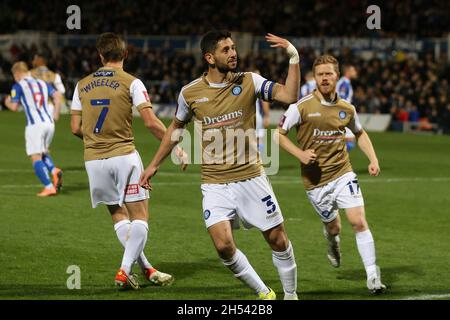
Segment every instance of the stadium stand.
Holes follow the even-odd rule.
[[[56,32],[56,41],[28,42],[15,41],[0,51],[0,94],[7,94],[13,82],[9,71],[12,63],[19,60],[30,62],[37,51],[44,52],[49,58],[49,67],[62,75],[67,88],[66,96],[71,97],[75,83],[84,75],[97,68],[99,63],[93,42],[85,34],[97,34],[107,30],[128,34],[129,56],[126,62],[126,69],[143,79],[150,91],[154,103],[174,105],[180,88],[203,70],[204,66],[198,51],[189,48],[196,47],[196,39],[213,25],[259,36],[268,31],[276,33],[289,35],[293,38],[308,36],[296,44],[300,51],[303,77],[310,68],[315,55],[327,51],[337,56],[341,63],[350,63],[356,66],[360,77],[352,82],[354,93],[353,101],[360,113],[377,113],[392,115],[391,129],[401,131],[450,132],[450,96],[449,92],[450,70],[448,40],[450,3],[442,1],[407,1],[382,3],[383,21],[382,29],[378,31],[365,28],[367,1],[345,1],[342,6],[334,7],[331,15],[329,1],[311,1],[290,3],[282,7],[274,0],[270,0],[261,7],[258,1],[228,1],[226,10],[219,15],[215,3],[196,0],[182,6],[177,2],[169,7],[168,2],[152,2],[151,7],[144,1],[129,2],[116,0],[105,2],[94,2],[83,4],[83,27],[81,31],[70,32],[55,16],[64,15],[68,2],[40,1],[32,4],[33,14],[23,12],[25,1],[3,1],[0,8],[7,6],[12,11],[0,10],[0,25],[4,33],[30,29],[39,24],[39,31]],[[256,37],[252,38],[251,49],[240,53],[240,69],[245,70],[259,69],[266,76],[278,81],[284,79],[285,66],[274,62],[280,57],[275,53],[259,45]],[[374,47],[373,43],[389,40],[393,41],[399,37],[412,42],[411,48],[399,49],[395,46]],[[356,39],[347,46],[332,48],[328,43],[340,39]],[[366,52],[355,45],[357,39],[373,42]],[[321,41],[321,46],[301,45]],[[399,11],[405,19],[394,19]],[[177,17],[189,16],[189,23]],[[44,12],[49,15],[47,19],[39,19]],[[54,10],[47,11],[50,2],[54,5]],[[103,10],[114,6],[117,10]]]

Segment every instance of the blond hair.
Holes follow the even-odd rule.
[[[17,61],[19,62],[14,63],[11,69],[11,70],[13,73],[20,72],[27,72],[29,71],[28,67],[26,63],[22,61]]]
[[[339,75],[340,74],[339,69],[339,64],[338,60],[334,57],[330,55],[324,55],[317,57],[314,62],[312,68],[314,75],[315,73],[315,67],[319,65],[326,64],[332,64],[336,73]]]

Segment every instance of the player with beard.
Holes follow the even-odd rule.
[[[354,106],[345,100],[340,98],[336,91],[336,84],[339,74],[338,60],[329,55],[317,57],[313,65],[313,72],[318,88],[308,95],[290,106],[282,118],[278,128],[280,145],[287,151],[300,160],[302,177],[308,198],[324,224],[324,234],[328,242],[328,257],[333,267],[339,267],[341,262],[340,243],[339,235],[341,228],[341,223],[338,209],[344,209],[347,217],[355,233],[357,246],[367,274],[367,287],[373,293],[382,293],[387,287],[381,283],[380,269],[376,264],[376,260],[374,240],[365,217],[364,203],[362,193],[356,175],[353,171],[345,144],[345,128],[348,127],[357,137],[359,146],[369,160],[368,172],[372,176],[379,176],[380,168],[376,154],[368,134],[364,131],[359,120]],[[298,147],[288,139],[287,134],[294,126],[297,131],[297,137]]]
[[[201,122],[202,134],[202,174],[203,212],[205,223],[216,250],[224,265],[228,267],[236,277],[256,292],[260,299],[271,300],[276,298],[274,291],[263,282],[245,256],[236,246],[232,230],[239,227],[239,219],[246,228],[255,227],[260,230],[272,250],[272,259],[281,280],[284,292],[284,299],[297,299],[297,268],[292,247],[285,230],[281,210],[259,158],[255,133],[256,101],[258,97],[266,101],[276,100],[285,103],[292,103],[296,101],[299,84],[300,73],[298,52],[292,44],[284,39],[271,34],[266,35],[266,39],[272,47],[285,49],[290,59],[287,78],[284,85],[270,81],[253,72],[236,73],[237,55],[236,46],[229,31],[209,31],[201,40],[202,55],[208,65],[208,71],[198,78],[182,88],[178,100],[178,105],[174,120],[168,129],[154,158],[141,177],[140,186],[151,188],[149,179],[153,177],[163,161],[178,142],[171,138],[175,130],[184,128],[192,117]],[[228,148],[235,138],[240,139],[242,135],[232,136],[237,132],[251,132],[245,140],[245,150],[238,149],[234,143]],[[209,148],[211,142],[206,137],[211,134],[215,137],[214,142],[221,141],[220,150]],[[231,161],[223,162],[224,158]],[[229,149],[223,154],[224,149]]]

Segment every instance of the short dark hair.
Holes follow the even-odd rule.
[[[223,30],[212,30],[208,32],[202,37],[200,44],[202,55],[204,55],[207,53],[213,53],[215,50],[219,41],[224,39],[231,38],[231,34],[229,31]]]
[[[47,53],[44,53],[43,51],[39,51],[35,53],[35,57],[36,57],[40,58],[44,60],[44,62],[47,62],[48,61],[48,57]]]
[[[123,39],[119,36],[111,32],[107,32],[100,35],[96,42],[96,47],[98,51],[103,57],[106,62],[116,62],[124,60],[126,56],[126,45]]]

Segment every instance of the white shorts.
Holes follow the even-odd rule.
[[[93,209],[99,204],[103,203],[107,205],[117,205],[122,206],[124,202],[134,202],[150,198],[147,190],[139,186],[139,180],[140,176],[143,171],[143,165],[139,153],[136,151],[131,154],[103,159],[86,161],[85,166],[88,174],[91,197]]]
[[[307,195],[311,203],[324,223],[332,222],[338,216],[338,209],[343,209],[364,206],[364,202],[361,190],[359,186],[356,174],[353,172],[349,172],[323,186],[307,191]]]
[[[48,150],[53,138],[55,129],[54,123],[43,123],[39,124],[29,125],[25,128],[26,152],[29,157],[30,155],[37,154],[48,153]]]
[[[201,187],[203,195],[203,211],[205,223],[207,228],[222,221],[232,220],[232,225],[234,229],[239,228],[239,217],[245,228],[255,227],[262,231],[265,231],[274,227],[283,222],[283,217],[277,200],[268,179],[265,175],[242,181],[224,184],[202,184]]]

